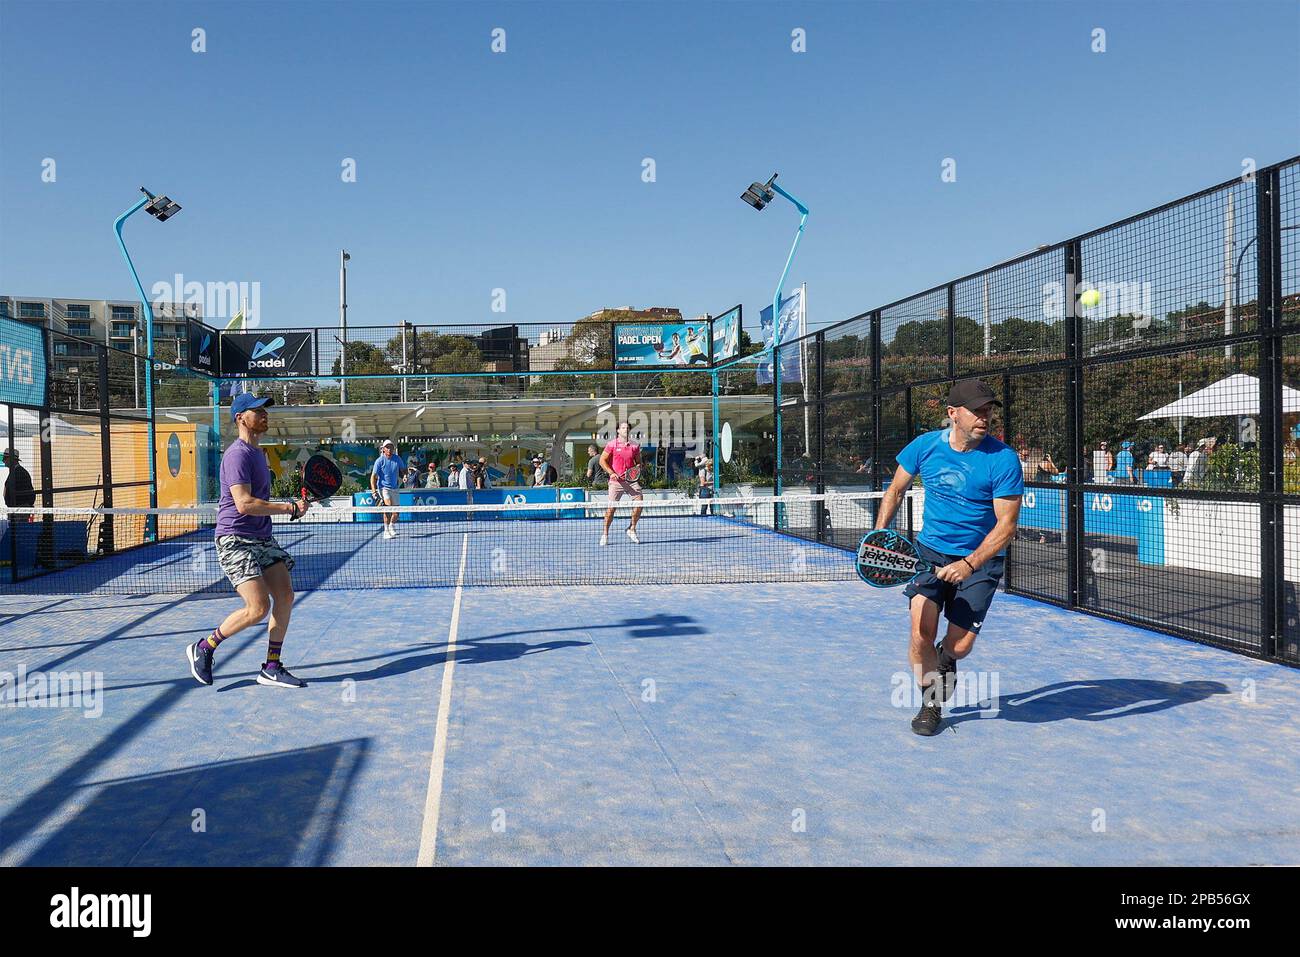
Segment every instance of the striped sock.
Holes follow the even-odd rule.
[[[215,651],[216,649],[226,638],[220,631],[219,627],[213,629],[212,634],[204,640],[208,646],[209,650]]]
[[[280,657],[283,641],[276,641],[269,641],[266,665],[278,665],[280,661]]]

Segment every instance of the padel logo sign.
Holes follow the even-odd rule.
[[[215,331],[195,322],[190,322],[187,329],[189,345],[189,368],[214,376],[219,374],[217,342],[217,335]]]
[[[6,318],[0,318],[0,403],[43,407],[45,401],[47,369],[44,342],[40,329]]]
[[[221,338],[222,372],[223,376],[240,375],[264,376],[281,375],[314,375],[314,351],[312,347],[312,333],[287,333],[264,332],[259,334],[225,333]]]

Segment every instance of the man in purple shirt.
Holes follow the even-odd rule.
[[[245,393],[234,398],[230,413],[240,435],[222,455],[220,470],[220,495],[215,532],[218,562],[245,605],[229,615],[211,635],[186,648],[192,674],[198,682],[211,686],[214,652],[221,642],[270,616],[268,655],[256,681],[274,687],[304,687],[306,683],[292,675],[279,659],[295,597],[290,575],[295,560],[273,538],[271,515],[288,514],[295,520],[309,509],[309,500],[271,503],[271,471],[265,454],[259,447],[260,437],[268,430],[267,408],[274,400]]]

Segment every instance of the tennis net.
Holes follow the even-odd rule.
[[[292,574],[295,590],[409,587],[774,582],[854,578],[854,553],[859,537],[872,527],[880,493],[862,492],[705,499],[683,498],[611,504],[602,500],[537,504],[346,507],[314,506],[299,522],[275,515],[271,526],[275,540],[294,560]],[[231,593],[231,587],[220,566],[214,536],[217,511],[211,506],[191,509],[38,508],[1,510],[0,587],[4,592],[72,594]],[[606,545],[600,544],[606,509],[615,510]],[[385,513],[396,513],[395,537],[385,536]],[[627,534],[634,510],[640,507],[635,543]]]

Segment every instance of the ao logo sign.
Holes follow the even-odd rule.
[[[1091,507],[1093,511],[1112,511],[1114,504],[1112,497],[1108,494],[1102,494],[1093,496]],[[1148,498],[1142,498],[1136,502],[1134,506],[1138,511],[1149,512],[1153,509],[1152,501]]]
[[[0,319],[0,402],[37,406],[44,405],[46,381],[45,349],[40,330],[6,319]]]
[[[1031,509],[1035,507],[1036,501],[1034,490],[1026,490],[1023,497],[1023,504],[1025,508],[1029,508]]]
[[[0,368],[7,383],[15,383],[26,386],[34,385],[34,355],[31,349],[0,343]]]
[[[505,503],[508,504],[522,505],[527,503],[526,495],[520,494],[507,494],[505,497]]]

